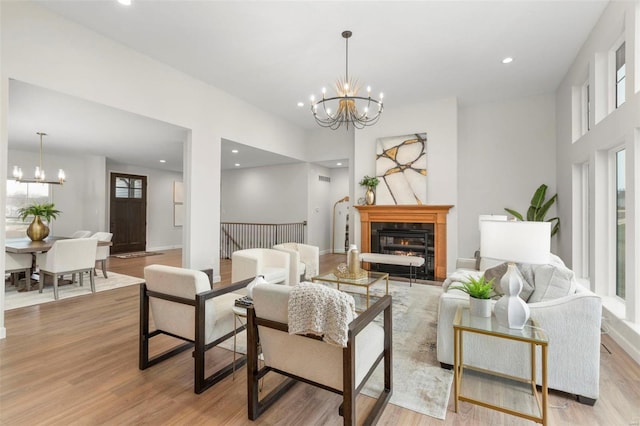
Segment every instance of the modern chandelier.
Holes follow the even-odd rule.
[[[13,177],[17,182],[30,183],[57,184],[63,185],[66,179],[65,172],[61,169],[59,169],[58,174],[58,180],[46,180],[45,172],[42,165],[43,149],[43,136],[46,136],[48,134],[41,132],[35,133],[40,136],[39,162],[39,166],[36,166],[33,179],[23,179],[23,173],[21,168],[17,166],[14,166],[13,171]]]
[[[341,36],[345,39],[346,47],[346,70],[344,79],[339,79],[336,83],[336,96],[326,99],[326,89],[322,88],[322,99],[316,102],[315,96],[311,95],[311,110],[317,123],[323,127],[328,127],[334,130],[345,124],[348,130],[350,124],[357,130],[375,124],[378,120],[383,110],[383,96],[381,92],[379,100],[371,97],[371,87],[367,86],[367,96],[358,96],[359,86],[358,81],[349,77],[348,62],[348,40],[352,35],[352,31],[343,31]]]

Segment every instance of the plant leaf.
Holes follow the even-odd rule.
[[[539,221],[544,221],[546,215],[550,207],[553,205],[557,198],[557,194],[556,194],[548,200],[538,211],[537,216],[538,214]]]
[[[517,218],[518,220],[523,221],[523,219],[522,215],[518,212],[512,209],[506,208],[503,209],[513,216]]]
[[[552,223],[551,236],[553,236],[559,231],[560,223],[560,219],[559,217],[555,217],[548,220],[546,221]]]
[[[531,205],[536,208],[534,209],[539,209],[542,204],[544,201],[546,193],[547,188],[547,184],[542,184],[535,192],[531,200]]]

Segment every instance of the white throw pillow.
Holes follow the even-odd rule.
[[[535,288],[527,303],[531,303],[542,302],[559,298],[574,293],[576,289],[573,271],[565,267],[551,265],[546,264],[534,267],[534,274]]]

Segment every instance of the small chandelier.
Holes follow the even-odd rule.
[[[23,179],[23,173],[21,168],[17,166],[14,166],[13,171],[13,177],[17,182],[30,183],[57,184],[62,185],[65,181],[66,178],[65,173],[62,169],[59,169],[58,174],[58,180],[53,180],[47,181],[46,179],[45,172],[42,166],[43,142],[43,136],[46,136],[48,134],[41,132],[36,132],[40,137],[39,162],[39,166],[36,166],[33,179]]]
[[[356,130],[375,124],[383,111],[382,92],[379,100],[371,97],[371,87],[367,85],[367,97],[357,96],[359,88],[357,80],[350,79],[348,69],[348,40],[352,35],[352,31],[343,31],[341,36],[345,39],[346,47],[346,71],[344,80],[339,79],[336,83],[336,90],[337,96],[326,98],[326,89],[322,88],[322,100],[315,101],[315,96],[311,96],[311,110],[317,123],[323,127],[328,127],[334,130],[345,124],[348,130],[350,123]]]

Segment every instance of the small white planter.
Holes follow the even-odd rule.
[[[470,305],[470,313],[472,316],[483,317],[491,317],[491,299],[480,299],[469,297]]]

